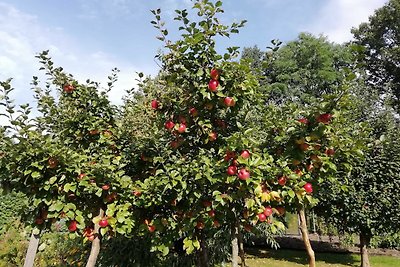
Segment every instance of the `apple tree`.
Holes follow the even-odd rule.
[[[100,240],[120,234],[124,235],[133,231],[135,226],[131,196],[131,178],[125,175],[125,164],[120,153],[121,147],[118,139],[117,110],[108,100],[107,93],[117,78],[117,69],[110,75],[107,89],[102,90],[99,84],[88,80],[86,83],[79,83],[72,75],[65,73],[61,67],[55,67],[49,56],[47,50],[37,56],[45,70],[47,78],[44,88],[40,87],[40,83],[37,77],[33,78],[32,84],[37,107],[35,117],[30,116],[32,109],[27,103],[16,108],[9,96],[13,89],[10,80],[1,83],[1,105],[5,107],[5,111],[2,115],[8,119],[9,124],[1,126],[1,132],[5,134],[1,141],[0,176],[2,185],[24,193],[29,199],[29,211],[25,215],[25,221],[34,227],[34,236],[49,229],[51,225],[57,221],[67,225],[71,238],[79,237],[92,242],[92,250],[86,266],[94,266],[100,247]]]

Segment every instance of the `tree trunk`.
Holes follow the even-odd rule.
[[[32,233],[29,244],[24,264],[24,267],[33,267],[34,265],[34,261],[38,247],[39,243],[39,234],[36,235]]]
[[[315,255],[310,242],[308,235],[308,231],[307,227],[305,214],[304,207],[299,207],[298,209],[298,213],[300,221],[300,229],[305,247],[308,255],[309,261],[309,266],[311,267],[315,267]]]
[[[361,263],[360,267],[370,267],[368,252],[367,246],[368,247],[370,241],[370,237],[362,233],[360,233],[360,245]]]
[[[198,266],[201,267],[207,267],[209,266],[208,261],[208,251],[204,233],[201,229],[198,233],[198,237],[200,242],[200,250],[197,252],[198,256]]]
[[[243,240],[242,232],[240,231],[240,227],[239,222],[237,219],[236,222],[237,234],[238,244],[239,254],[241,261],[241,267],[246,267],[245,260],[245,254]]]
[[[101,243],[100,239],[99,228],[100,230],[99,224],[95,224],[94,226],[94,230],[95,238],[92,242],[92,244],[90,254],[87,262],[86,267],[95,267],[96,263],[100,250]],[[102,218],[104,216],[104,212],[103,209],[100,208],[99,214],[98,216]]]
[[[238,227],[236,227],[236,223],[232,223],[231,230],[232,239],[231,243],[232,247],[232,255],[231,257],[232,265],[230,266],[234,267],[238,267],[239,246],[238,243]]]

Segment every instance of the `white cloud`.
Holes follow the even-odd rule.
[[[311,32],[315,34],[323,34],[328,36],[330,40],[340,43],[351,40],[352,36],[350,31],[352,27],[357,27],[360,23],[368,21],[368,17],[378,8],[383,6],[388,1],[386,0],[329,0],[318,13],[315,19],[312,20],[311,24],[302,30]]]
[[[121,99],[125,90],[135,87],[135,71],[140,69],[129,63],[98,50],[92,47],[90,51],[86,51],[81,48],[78,40],[64,32],[62,29],[54,27],[41,25],[36,16],[22,12],[9,4],[0,3],[0,45],[0,80],[4,80],[10,77],[14,78],[12,84],[15,89],[12,97],[16,99],[17,105],[28,102],[33,103],[32,91],[30,89],[30,83],[33,75],[40,77],[38,60],[34,56],[42,50],[49,49],[55,65],[63,67],[66,71],[71,73],[82,82],[89,78],[94,81],[100,82],[105,87],[107,82],[107,77],[110,73],[112,68],[116,67],[121,70],[118,81],[110,94],[110,99],[116,104],[122,104]],[[113,0],[117,5],[122,0]],[[143,71],[154,71],[147,69],[141,69]],[[4,119],[0,119],[0,123],[4,123]]]

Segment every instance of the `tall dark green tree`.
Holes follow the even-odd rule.
[[[390,0],[386,5],[379,9],[370,17],[368,22],[360,25],[359,27],[352,30],[355,40],[354,42],[363,48],[360,53],[361,59],[365,66],[368,84],[374,88],[384,96],[388,97],[392,105],[396,109],[396,113],[400,113],[400,0]]]

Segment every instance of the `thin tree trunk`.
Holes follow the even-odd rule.
[[[246,267],[245,260],[245,254],[243,240],[242,232],[240,231],[240,227],[239,222],[237,219],[236,221],[237,235],[238,239],[238,243],[239,255],[241,259],[241,267]]]
[[[200,249],[197,254],[198,254],[198,266],[201,267],[207,267],[209,266],[208,261],[209,263],[208,256],[208,251],[204,233],[201,229],[198,233],[198,237],[200,241]]]
[[[370,237],[362,233],[360,233],[360,245],[361,263],[360,267],[370,267],[368,252],[367,246],[368,247],[370,241]]]
[[[305,214],[304,207],[302,206],[298,208],[298,213],[300,221],[300,229],[305,247],[308,255],[309,262],[309,266],[311,267],[315,267],[315,254],[311,246],[310,239],[309,241],[308,231],[307,227]]]
[[[239,267],[238,262],[239,254],[238,235],[238,227],[236,227],[236,223],[232,223],[231,233],[232,237],[231,243],[232,247],[232,255],[231,257],[232,265],[230,266],[235,267]]]
[[[32,233],[29,244],[24,264],[24,267],[33,267],[35,258],[39,243],[39,234],[36,235]]]
[[[87,262],[86,267],[95,267],[96,263],[100,250],[101,243],[100,239],[99,230],[100,229],[99,224],[95,224],[94,226],[94,230],[95,238],[92,242],[92,244],[90,254]],[[104,212],[103,209],[100,208],[99,214],[98,216],[102,218],[104,216]]]

